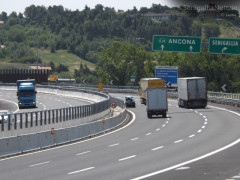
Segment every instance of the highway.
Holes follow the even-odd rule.
[[[69,98],[62,96],[50,94],[42,93],[38,93],[37,96],[37,108],[28,108],[18,109],[16,91],[10,90],[0,90],[0,110],[2,110],[6,109],[13,113],[19,113],[37,111],[52,109],[56,109],[61,108],[71,107],[89,104],[92,102],[85,100],[84,100],[77,98]]]
[[[82,180],[91,179],[140,179],[144,178],[149,179],[217,179],[231,179],[240,173],[239,146],[238,144],[240,136],[240,117],[239,108],[234,108],[238,113],[220,108],[215,105],[209,105],[204,109],[185,109],[177,107],[177,101],[169,99],[169,110],[166,118],[157,117],[157,118],[148,119],[146,113],[145,106],[139,103],[139,96],[134,95],[136,102],[136,108],[130,108],[127,110],[132,114],[133,120],[128,125],[109,134],[72,144],[0,160],[0,167],[1,179],[16,179],[20,180],[33,179],[57,179],[84,179]],[[65,99],[63,103],[58,102],[62,97],[55,97],[50,101],[50,95],[47,99],[37,97],[40,105],[40,98],[42,103],[48,108],[69,105],[65,102],[71,102],[72,107],[80,101]],[[124,98],[123,94],[111,94],[115,97]],[[4,92],[0,93],[0,100],[5,98]],[[44,109],[42,104],[39,108]]]

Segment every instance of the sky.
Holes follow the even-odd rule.
[[[86,5],[92,9],[93,8],[98,4],[102,4],[105,7],[114,7],[115,10],[123,10],[125,11],[129,9],[133,9],[134,5],[139,11],[141,7],[145,7],[150,8],[154,2],[154,4],[157,4],[166,5],[170,7],[183,5],[199,7],[200,8],[204,6],[209,4],[211,1],[215,3],[217,3],[222,6],[231,6],[235,9],[239,10],[240,12],[240,0],[210,0],[212,1],[206,0],[4,0],[6,1],[2,0],[0,1],[4,1],[4,3],[0,3],[0,13],[5,12],[9,15],[14,11],[18,13],[24,13],[25,8],[31,6],[29,5],[33,5],[37,6],[38,5],[47,7],[49,6],[58,5],[62,5],[64,8],[69,9],[73,11],[77,10],[82,11],[85,7]]]
[[[80,11],[84,9],[86,5],[92,9],[93,8],[98,4],[102,4],[105,7],[114,7],[116,11],[119,9],[125,11],[129,9],[133,9],[134,5],[139,11],[140,7],[146,7],[150,8],[154,2],[154,4],[157,4],[172,6],[170,2],[169,4],[169,0],[4,0],[6,1],[2,0],[0,1],[4,1],[4,3],[0,3],[0,13],[4,11],[5,12],[9,15],[10,13],[14,11],[18,13],[20,12],[23,13],[26,7],[28,7],[31,5],[35,5],[35,6],[39,5],[41,6],[42,5],[46,7],[56,5],[61,5],[65,8],[72,10],[80,10]]]

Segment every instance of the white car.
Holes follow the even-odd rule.
[[[7,110],[0,110],[0,125],[2,123],[2,119],[4,119],[4,123],[7,123],[8,122],[8,118],[9,116],[7,115],[12,114]],[[13,120],[12,115],[10,117],[11,119],[11,123]]]

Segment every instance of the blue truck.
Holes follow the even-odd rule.
[[[18,104],[19,108],[26,107],[36,107],[36,95],[37,93],[36,88],[36,84],[35,79],[28,79],[26,80],[18,80],[17,83],[17,90]]]

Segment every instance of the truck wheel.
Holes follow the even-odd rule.
[[[151,114],[147,114],[148,118],[152,118],[152,115]]]
[[[166,112],[163,112],[163,118],[166,118]]]
[[[178,106],[181,107],[182,107],[179,99],[178,101]]]

